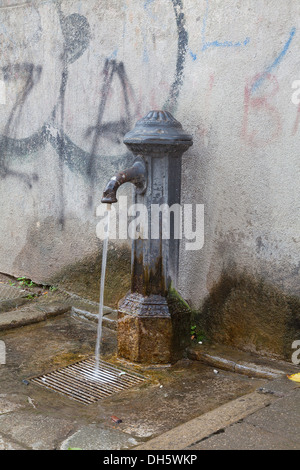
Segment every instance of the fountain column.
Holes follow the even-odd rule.
[[[132,241],[132,271],[131,290],[119,304],[118,311],[118,355],[134,362],[147,363],[172,363],[179,359],[189,340],[190,328],[189,311],[176,293],[179,264],[179,246],[182,228],[181,193],[181,171],[182,155],[193,144],[192,137],[184,132],[182,126],[170,113],[162,111],[152,111],[144,118],[137,122],[135,128],[124,137],[124,143],[133,152],[137,161],[141,160],[146,167],[147,180],[143,191],[134,190],[134,204],[141,204],[147,209],[145,219],[140,228],[140,237]]]

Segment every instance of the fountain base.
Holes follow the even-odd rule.
[[[132,362],[152,364],[165,364],[174,363],[183,357],[184,351],[188,345],[190,340],[190,310],[178,305],[177,299],[171,299],[158,295],[152,295],[145,297],[140,294],[134,293],[130,293],[120,302],[118,310],[118,356],[128,360]]]

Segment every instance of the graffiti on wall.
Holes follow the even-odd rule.
[[[4,40],[3,52],[5,51],[0,68],[4,82],[10,85],[15,84],[15,96],[0,137],[0,179],[15,178],[21,181],[30,189],[40,176],[35,172],[29,173],[21,172],[22,165],[12,165],[13,160],[24,159],[50,144],[58,156],[57,177],[61,203],[61,223],[63,223],[64,177],[65,166],[88,180],[91,188],[91,198],[88,205],[93,206],[92,196],[98,172],[104,170],[105,161],[99,151],[99,141],[104,138],[110,143],[120,144],[125,133],[130,130],[141,111],[141,98],[132,83],[132,78],[128,73],[125,61],[117,60],[116,54],[102,58],[103,64],[99,81],[102,85],[99,95],[99,103],[95,103],[96,119],[85,128],[85,138],[89,145],[83,146],[73,140],[66,129],[66,99],[67,89],[70,84],[70,66],[81,59],[84,54],[88,54],[91,46],[92,32],[88,18],[82,14],[76,13],[65,15],[61,7],[61,0],[57,0],[54,4],[57,17],[57,30],[53,28],[58,37],[56,49],[49,52],[51,58],[56,60],[55,78],[57,85],[49,98],[40,118],[36,119],[33,133],[29,132],[34,113],[31,112],[51,81],[49,70],[43,56],[37,52],[43,33],[43,19],[38,7],[32,6],[24,25],[26,36],[15,35],[11,18],[9,27],[0,21],[0,40]],[[279,84],[275,74],[286,56],[294,40],[296,29],[292,27],[282,49],[264,70],[246,83],[244,93],[242,138],[250,145],[264,145],[271,142],[280,135],[282,128],[281,117],[274,100],[279,91]],[[175,112],[183,84],[187,54],[195,61],[199,58],[201,52],[209,53],[212,49],[240,49],[250,45],[250,37],[243,37],[236,42],[230,39],[218,40],[208,38],[207,27],[210,11],[209,0],[203,0],[204,12],[199,36],[201,41],[200,53],[191,51],[184,9],[183,0],[169,0],[170,7],[173,12],[174,26],[177,32],[177,41],[175,67],[172,81],[161,80],[160,85],[165,97],[163,107],[171,112]],[[121,118],[103,119],[109,109],[110,98],[113,93],[113,83],[118,80],[124,112]],[[273,123],[272,131],[265,136],[258,135],[255,129],[251,127],[251,113],[265,113]],[[114,156],[113,164],[117,167],[126,164],[126,154]],[[23,60],[19,60],[20,55],[14,51],[19,47],[23,50],[32,48],[31,54]],[[214,73],[210,73],[208,96],[212,96],[215,79]],[[145,0],[144,7],[151,17],[150,8],[156,0]],[[292,132],[296,133],[299,125],[300,107]],[[143,61],[147,62],[148,52],[144,45]],[[150,103],[156,104],[154,87]],[[21,131],[25,126],[28,131],[24,137]],[[268,83],[268,93],[262,91]],[[36,60],[30,61],[30,55]]]
[[[282,132],[282,118],[280,113],[276,106],[275,99],[279,91],[279,83],[275,74],[276,70],[281,64],[290,48],[297,29],[293,27],[290,32],[287,40],[283,48],[273,61],[268,65],[264,71],[258,74],[249,82],[245,85],[244,102],[244,112],[242,136],[247,143],[254,146],[261,146],[269,144],[279,137]],[[272,121],[271,131],[260,135],[257,129],[251,129],[249,122],[249,118],[252,112],[257,113],[261,112]],[[259,92],[264,85],[268,85],[268,91],[261,94]],[[296,123],[292,133],[295,134]]]
[[[66,98],[66,92],[69,81],[69,66],[79,59],[89,49],[91,38],[91,29],[87,18],[80,14],[74,13],[65,17],[61,8],[61,1],[56,1],[55,5],[58,15],[62,38],[60,56],[61,63],[59,68],[60,80],[57,99],[53,102],[53,107],[48,112],[48,116],[34,133],[25,138],[13,135],[24,125],[25,120],[30,120],[26,107],[31,111],[30,102],[37,98],[38,85],[42,86],[44,68],[44,64],[27,62],[17,63],[10,63],[1,67],[4,81],[10,84],[14,81],[22,84],[22,89],[18,88],[15,99],[0,138],[0,178],[14,177],[20,179],[30,188],[38,179],[38,174],[28,174],[12,169],[10,165],[12,159],[23,158],[42,149],[49,143],[55,150],[58,156],[59,166],[57,173],[59,190],[63,192],[64,165],[79,173],[90,180],[92,187],[95,177],[96,161],[98,169],[101,173],[101,155],[97,155],[98,141],[104,137],[111,141],[120,143],[125,133],[129,131],[135,120],[140,115],[139,103],[129,78],[126,72],[126,67],[123,61],[118,61],[114,58],[105,59],[102,71],[102,76],[98,80],[103,82],[95,125],[90,125],[86,130],[86,137],[91,139],[90,149],[84,149],[74,143],[65,130]],[[174,13],[174,19],[178,33],[178,44],[176,68],[173,82],[169,84],[166,99],[166,106],[170,109],[175,109],[182,83],[185,57],[188,39],[182,7],[182,0],[170,0]],[[122,96],[120,101],[125,102],[125,115],[118,120],[104,121],[103,117],[107,108],[114,79],[119,80]],[[10,32],[2,22],[0,28],[0,37],[5,39],[6,49],[15,47],[15,41]],[[33,6],[37,24],[35,36],[31,38],[31,43],[26,43],[26,47],[40,39],[42,26],[38,8]],[[126,155],[114,159],[115,166],[126,159]]]

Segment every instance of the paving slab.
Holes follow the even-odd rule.
[[[136,450],[181,450],[185,449],[240,420],[262,408],[267,406],[275,399],[270,395],[265,395],[255,392],[232,401],[226,404],[185,423],[180,426],[176,427],[168,432],[137,447]]]
[[[300,384],[290,381],[286,376],[266,382],[265,387],[260,387],[254,395],[246,395],[242,399],[233,401],[226,405],[218,408],[166,433],[157,439],[153,439],[139,446],[137,450],[167,449],[177,450],[181,449],[190,450],[300,450]],[[240,408],[240,402],[245,400],[245,405],[252,396],[258,398],[257,407]],[[272,397],[271,401],[260,402],[259,396]],[[182,447],[185,441],[186,448]],[[233,413],[230,412],[233,406]]]
[[[288,395],[271,404],[267,409],[261,410],[254,415],[247,418],[245,421],[259,429],[265,430],[276,434],[292,442],[298,443],[299,450],[300,448],[300,388],[294,390]]]
[[[30,288],[27,286],[23,285],[15,279],[0,273],[0,313],[9,311],[17,308],[25,304],[29,304],[31,301],[32,295],[37,295],[37,292],[40,292],[44,289],[41,287],[34,287]]]
[[[82,316],[85,316],[92,321],[97,321],[98,316],[99,312],[99,302],[95,302],[81,297],[71,292],[63,290],[64,289],[59,288],[56,293],[56,297],[60,298],[62,300],[69,305],[73,307],[75,311],[78,310],[78,314],[80,312]],[[103,311],[104,316],[114,311],[112,307],[104,306]]]
[[[10,396],[5,394],[1,394],[3,395],[0,395],[0,415],[14,411],[23,407],[20,403],[16,403],[12,402]]]
[[[104,307],[103,317],[102,322],[103,327],[105,327],[113,330],[116,331],[117,329],[118,312],[107,307]],[[71,314],[74,316],[91,321],[97,324],[98,324],[99,318],[99,313],[94,313],[90,311],[84,310],[82,310],[76,307],[72,307],[71,310]]]
[[[276,395],[274,396],[283,397],[289,394],[294,390],[300,388],[300,383],[298,383],[288,379],[287,375],[286,375],[279,378],[272,380],[266,382],[264,386],[259,389],[260,392],[265,393],[270,393]]]
[[[225,429],[222,433],[217,434],[201,442],[190,447],[188,450],[192,451],[199,450],[299,450],[299,445],[296,443],[289,440],[281,435],[277,435],[268,431],[261,429],[259,429],[255,426],[244,423],[239,423]]]
[[[0,301],[0,314],[13,310],[20,307],[21,306],[29,303],[31,301],[24,297],[13,298],[15,299],[4,300]]]
[[[221,432],[211,436],[204,440],[191,446],[189,450],[300,450],[300,389],[298,386],[294,387],[292,382],[285,378],[270,382],[269,387],[270,391],[264,393],[270,393],[280,397],[279,392],[282,394],[280,399],[274,401],[268,406],[254,413],[247,417],[241,422],[228,427]]]
[[[13,442],[5,437],[0,435],[0,451],[5,450],[29,450],[24,447],[20,445],[17,443]]]
[[[99,425],[95,425],[90,425],[82,428],[72,435],[61,444],[60,450],[67,450],[71,448],[78,448],[84,450],[123,450],[131,448],[139,443],[130,435],[116,429],[112,429]]]
[[[15,328],[19,328],[28,325],[41,322],[53,317],[64,314],[70,310],[70,306],[54,302],[56,303],[51,304],[47,304],[33,303],[8,312],[2,313],[0,315],[0,331],[3,331]]]
[[[260,356],[256,354],[235,350],[223,345],[209,344],[194,344],[187,349],[187,354],[190,359],[199,361],[222,370],[228,370],[237,373],[246,375],[250,377],[254,377],[272,379],[278,378],[288,373],[297,372],[299,368],[291,363]]]
[[[43,415],[35,412],[22,411],[18,413],[15,412],[6,414],[0,416],[0,425],[1,433],[9,439],[16,441],[22,446],[36,450],[53,450],[57,448],[59,442],[66,438],[74,429],[75,425],[74,422]]]

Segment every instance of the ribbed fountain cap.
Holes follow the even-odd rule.
[[[124,142],[132,151],[142,151],[145,144],[147,147],[150,145],[168,145],[181,147],[182,152],[187,150],[193,143],[192,136],[184,131],[180,122],[175,119],[169,112],[160,110],[155,110],[149,112],[146,116],[137,122],[133,130],[127,133],[124,138]]]

